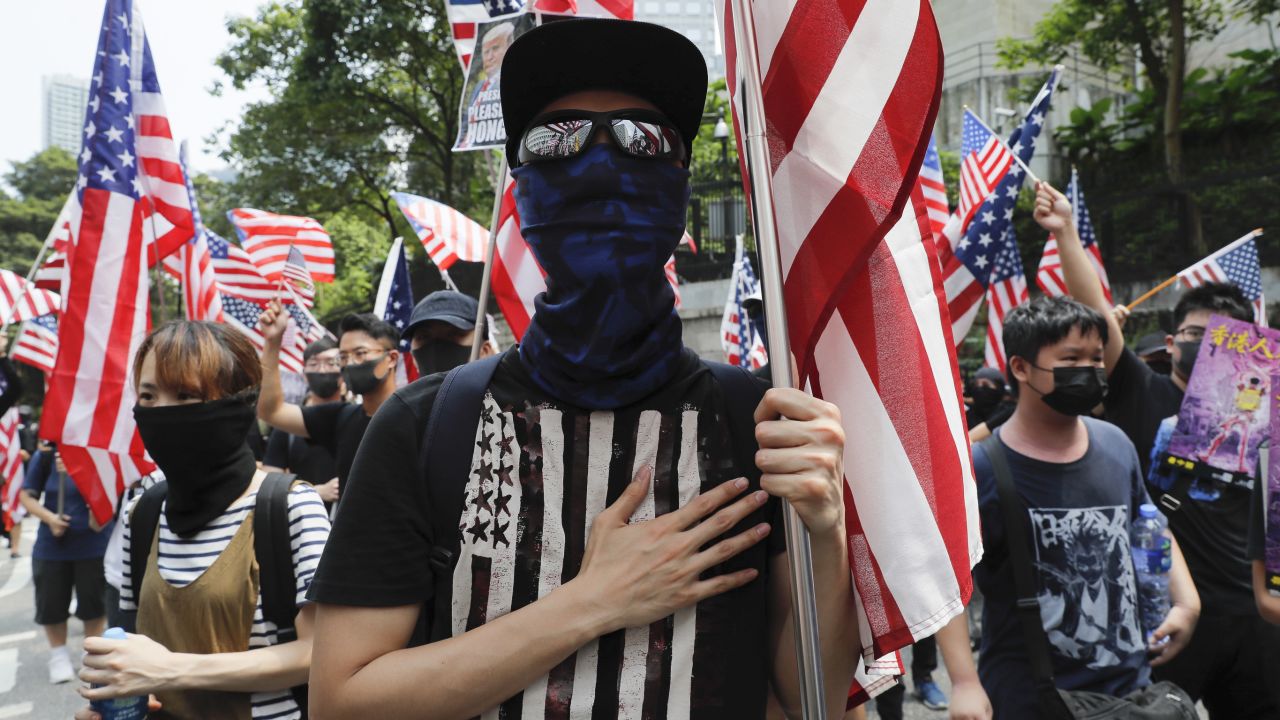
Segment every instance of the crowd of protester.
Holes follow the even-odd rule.
[[[276,302],[261,316],[262,354],[228,325],[189,321],[168,322],[147,335],[134,360],[137,430],[160,471],[127,488],[114,521],[98,527],[52,444],[33,449],[21,504],[41,524],[32,554],[36,617],[50,644],[49,681],[63,684],[78,676],[66,641],[72,596],[86,637],[78,674],[85,699],[148,697],[154,718],[474,717],[501,705],[505,717],[531,707],[562,718],[580,703],[631,708],[648,718],[800,716],[779,497],[793,504],[812,537],[829,715],[840,716],[861,653],[843,518],[843,437],[834,406],[734,368],[704,362],[684,346],[663,264],[679,241],[689,177],[685,164],[701,114],[705,80],[684,91],[629,81],[589,62],[583,72],[538,84],[540,93],[504,107],[524,235],[549,280],[523,344],[503,352],[487,339],[471,363],[478,303],[455,291],[435,292],[419,302],[402,331],[367,312],[343,317],[336,340],[318,340],[303,353],[307,397],[287,402],[278,357],[290,315]],[[967,379],[966,409],[986,554],[973,573],[982,602],[913,648],[913,693],[927,707],[959,719],[1030,719],[1044,714],[1044,683],[1118,698],[1155,689],[1202,703],[1212,720],[1280,719],[1280,601],[1263,589],[1261,489],[1172,496],[1158,463],[1212,314],[1253,321],[1252,307],[1235,286],[1211,283],[1181,295],[1168,334],[1125,345],[1126,310],[1108,304],[1060,192],[1038,185],[1035,219],[1057,238],[1069,298],[1039,298],[1012,311],[1003,324],[1007,371],[984,368]],[[604,54],[664,48],[684,73],[705,67],[697,49],[669,31],[640,24],[595,28],[584,22],[546,25],[514,42],[503,65],[537,73],[557,47]],[[1151,630],[1139,618],[1129,530],[1147,504],[1160,508],[1170,530],[1169,610]],[[514,143],[569,113],[612,124],[570,149]],[[637,112],[669,139],[655,148],[624,144],[617,127]],[[1030,555],[1038,584],[1032,620],[1019,590],[1019,563]],[[902,718],[906,679],[874,702],[883,718]],[[397,388],[400,342],[407,339],[421,380]],[[14,404],[21,384],[2,356],[0,410]],[[686,705],[650,707],[658,693],[680,689]],[[950,681],[950,698],[934,679],[940,654]],[[100,638],[108,624],[132,631],[125,639]]]

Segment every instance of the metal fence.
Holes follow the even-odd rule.
[[[754,243],[746,202],[741,183],[736,181],[718,181],[693,184],[687,228],[697,247],[697,254],[682,250],[678,265],[681,275],[687,281],[714,280],[730,276],[734,257],[736,235],[745,234],[747,251],[754,252]]]

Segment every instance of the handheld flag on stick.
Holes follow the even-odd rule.
[[[402,238],[397,237],[393,243],[384,267],[375,301],[374,314],[391,324],[401,333],[408,325],[414,305],[414,300]],[[400,359],[396,370],[398,386],[402,386],[417,379],[419,374],[411,352],[411,338],[402,338],[398,344]]]
[[[1236,284],[1251,301],[1255,311],[1255,323],[1266,327],[1266,316],[1256,238],[1263,234],[1262,229],[1257,229],[1180,272],[1177,276],[1187,288],[1194,288],[1209,282]]]
[[[47,375],[53,371],[58,349],[58,326],[56,314],[51,313],[34,318],[23,323],[10,353],[13,360],[27,364],[40,370]]]
[[[1095,269],[1102,286],[1107,303],[1113,302],[1112,292],[1095,233],[1079,182],[1078,171],[1073,167],[1071,180],[1067,189],[1066,195],[1072,207],[1073,217],[1082,245]],[[1063,276],[1056,238],[1050,235],[1044,250],[1037,274],[1037,284],[1041,290],[1051,297],[1061,297],[1068,294],[1065,280]]]
[[[403,192],[394,192],[392,196],[422,244],[432,262],[442,270],[447,270],[458,260],[469,262],[484,262],[489,241],[489,232],[469,217],[453,208],[433,200]]]

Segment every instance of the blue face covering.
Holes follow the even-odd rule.
[[[627,156],[602,143],[573,158],[527,165],[512,170],[516,183],[514,192],[523,236],[547,276],[548,291],[535,299],[535,314],[520,344],[520,356],[535,382],[555,398],[589,409],[615,409],[644,398],[671,380],[678,367],[682,349],[681,324],[674,307],[674,295],[663,268],[683,235],[690,189],[687,169]]]

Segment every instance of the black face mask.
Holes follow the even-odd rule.
[[[1176,341],[1175,346],[1179,349],[1181,358],[1174,366],[1184,380],[1189,380],[1197,359],[1201,343],[1197,341]]]
[[[324,399],[333,398],[339,391],[340,373],[330,372],[307,372],[305,375],[308,387],[312,394],[319,398]]]
[[[973,388],[971,394],[974,400],[973,408],[981,414],[988,413],[996,407],[1004,396],[1004,389],[982,385]]]
[[[1048,393],[1041,393],[1043,400],[1048,407],[1064,415],[1075,416],[1088,415],[1103,399],[1107,390],[1107,383],[1104,369],[1090,366],[1084,367],[1057,367],[1052,369],[1054,380],[1054,389]],[[1032,365],[1041,371],[1047,369]],[[1040,391],[1027,383],[1033,390]]]
[[[412,350],[411,353],[421,376],[445,372],[467,363],[470,359],[471,347],[463,346],[448,340],[431,340]]]
[[[254,398],[233,397],[204,403],[158,407],[134,406],[134,419],[147,451],[167,477],[169,491],[164,508],[170,529],[183,538],[193,535],[221,514],[251,484],[256,468],[255,458],[246,439],[256,419]]]
[[[351,392],[361,395],[365,395],[374,391],[385,381],[389,374],[378,377],[376,373],[376,367],[386,356],[386,352],[380,357],[368,360],[362,363],[348,365],[342,369],[342,376]]]

